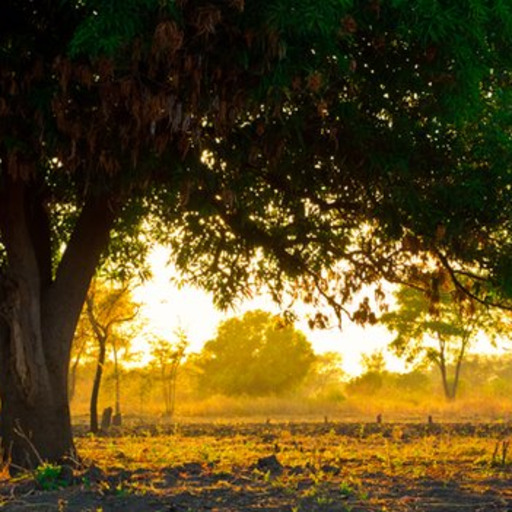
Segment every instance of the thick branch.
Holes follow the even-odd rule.
[[[96,338],[99,344],[105,344],[108,334],[108,330],[103,327],[96,319],[94,312],[94,301],[90,295],[86,295],[86,306],[87,316]]]
[[[12,180],[7,178],[4,183],[4,192],[0,197],[1,206],[0,213],[0,228],[8,259],[8,268],[10,276],[21,275],[30,281],[34,289],[39,287],[40,282],[37,262],[31,237],[29,220],[27,216],[27,188],[25,183],[20,180]]]
[[[117,211],[117,205],[106,196],[98,197],[89,196],[86,200],[59,266],[54,283],[48,290],[44,303],[44,326],[46,340],[51,345],[50,349],[69,353],[74,332],[90,283],[100,259],[101,254],[107,248],[111,230],[113,226]]]
[[[28,205],[29,229],[35,257],[38,264],[42,290],[51,284],[52,276],[52,258],[51,237],[50,224],[47,211],[43,204],[43,201],[39,194],[31,191],[29,196],[30,200],[30,204]]]

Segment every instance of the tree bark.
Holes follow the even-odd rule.
[[[33,401],[28,401],[26,395],[20,391],[16,381],[18,377],[14,374],[12,364],[2,364],[2,376],[1,380],[2,394],[2,419],[0,431],[4,453],[4,459],[11,462],[11,469],[16,470],[23,468],[34,468],[46,461],[74,463],[78,460],[72,437],[71,418],[67,395],[67,378],[61,379],[65,372],[58,372],[51,378],[50,389],[44,388],[35,396]]]
[[[113,339],[112,344],[113,348],[114,364],[114,369],[115,391],[115,407],[114,412],[115,416],[119,417],[121,416],[120,397],[120,373],[118,361],[118,351],[116,342]]]
[[[90,407],[90,431],[94,433],[98,433],[98,404],[99,392],[101,385],[102,376],[106,353],[106,340],[99,340],[99,352],[95,375],[91,394]]]
[[[439,368],[441,374],[442,380],[443,389],[446,400],[450,401],[453,400],[452,391],[450,388],[448,380],[448,371],[446,359],[446,343],[444,339],[438,334],[437,338],[439,346],[439,353],[436,362]]]
[[[48,224],[42,202],[30,185],[20,179],[11,179],[4,175],[0,195],[0,236],[7,254],[7,262],[0,275],[0,397],[2,402],[1,421],[3,457],[15,467],[34,468],[43,461],[57,462],[76,458],[71,429],[71,420],[68,401],[68,374],[72,339],[88,287],[102,252],[107,246],[115,214],[107,198],[90,197],[85,202],[54,278],[51,269],[52,259],[49,229],[42,229]]]

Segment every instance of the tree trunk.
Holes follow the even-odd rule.
[[[106,339],[98,339],[99,345],[99,353],[95,376],[91,395],[90,408],[90,429],[92,433],[97,433],[99,429],[98,424],[98,400],[105,360],[106,352]]]
[[[79,362],[79,358],[77,358],[73,363],[70,371],[69,378],[68,395],[69,393],[69,401],[72,402],[75,396],[76,386],[77,370]]]
[[[454,373],[454,378],[451,384],[451,400],[455,400],[457,395],[459,382],[460,378],[461,360],[458,360],[456,364],[455,370]]]
[[[170,382],[170,406],[171,416],[174,416],[176,399],[176,395],[177,375],[178,371],[179,359],[176,359],[171,367]]]
[[[439,365],[440,370],[442,379],[443,389],[446,400],[451,401],[454,399],[448,380],[448,373],[447,369],[446,364],[443,356]]]
[[[114,369],[115,391],[115,407],[114,412],[115,416],[119,417],[121,416],[120,401],[120,376],[118,360],[117,346],[115,340],[113,340]]]
[[[2,389],[2,412],[1,433],[5,459],[12,461],[11,469],[34,468],[46,461],[53,461],[73,463],[77,458],[72,436],[70,411],[67,396],[67,381],[64,370],[51,379],[50,390],[44,390],[35,396],[33,402],[28,402],[24,394],[20,393],[12,371],[7,364],[2,366],[8,372],[2,375],[1,383]]]
[[[69,374],[69,383],[68,388],[69,400],[71,403],[75,395],[76,388],[77,372],[80,361],[85,348],[86,342],[85,344],[85,340],[81,345],[71,366]]]
[[[462,337],[461,342],[461,347],[457,358],[454,376],[454,379],[452,387],[452,396],[454,400],[456,396],[458,391],[458,389],[462,365],[465,356],[465,352],[469,342],[469,335],[472,329],[469,329],[466,334]]]
[[[436,359],[436,363],[438,366],[441,374],[442,380],[443,389],[446,400],[450,401],[453,400],[452,390],[451,389],[448,380],[448,372],[446,358],[446,343],[444,339],[438,334],[439,353]]]
[[[64,358],[45,358],[45,354],[38,354],[36,345],[42,338],[41,330],[35,329],[29,318],[23,317],[19,310],[25,302],[39,303],[32,297],[28,297],[18,289],[12,281],[8,285],[4,275],[0,288],[0,303],[3,309],[3,318],[0,322],[0,394],[2,402],[1,420],[1,433],[4,459],[12,462],[11,469],[33,468],[45,461],[77,460],[72,437],[69,405],[68,404],[68,361]]]
[[[170,416],[170,396],[167,376],[165,370],[165,366],[162,366],[161,373],[162,386],[164,402],[165,412],[165,416],[168,417]]]
[[[52,250],[48,214],[42,200],[31,186],[20,179],[11,179],[0,172],[0,236],[7,255],[7,261],[0,270],[0,397],[2,402],[1,421],[2,446],[4,460],[10,461],[13,468],[34,468],[43,461],[58,462],[75,457],[68,400],[68,374],[72,339],[88,287],[102,252],[106,248],[114,218],[114,211],[107,199],[92,198],[84,204],[54,277],[52,273]]]

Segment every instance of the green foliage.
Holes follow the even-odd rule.
[[[142,325],[138,317],[140,305],[134,301],[132,294],[132,283],[111,281],[98,278],[93,281],[88,292],[87,300],[80,317],[75,333],[73,348],[74,352],[79,353],[86,358],[97,358],[98,345],[104,344],[113,345],[123,353],[123,359],[130,360],[130,350],[132,341],[142,329]]]
[[[347,482],[342,482],[340,485],[339,490],[342,497],[347,498],[352,496],[356,494],[357,492],[356,490],[351,483]]]
[[[328,352],[320,354],[316,354],[315,359],[301,387],[302,392],[305,392],[310,397],[331,402],[342,402],[345,398],[343,392],[343,383],[346,377],[344,370],[342,368],[342,360],[341,355],[337,352]]]
[[[385,372],[386,364],[383,352],[379,350],[369,354],[363,354],[361,357],[361,362],[363,369],[365,373],[380,373]]]
[[[402,374],[395,374],[395,381],[394,385],[397,391],[404,393],[411,393],[424,394],[426,397],[431,391],[431,382],[429,376],[424,372],[417,370],[416,370]]]
[[[310,277],[303,284],[343,303],[365,283],[383,277],[403,279],[411,260],[393,244],[413,235],[424,252],[435,246],[474,269],[475,261],[490,262],[478,270],[497,288],[509,293],[507,231],[509,226],[511,142],[509,137],[510,7],[504,0],[467,2],[385,1],[367,4],[346,0],[313,1],[177,2],[173,0],[66,0],[51,9],[20,4],[11,10],[17,23],[6,24],[0,44],[2,64],[19,78],[31,76],[34,62],[22,63],[17,55],[42,50],[43,74],[10,98],[5,127],[16,118],[16,130],[2,130],[7,152],[20,153],[8,140],[21,142],[42,171],[36,182],[50,211],[56,272],[61,247],[68,241],[86,192],[110,193],[122,202],[110,247],[111,271],[122,278],[141,269],[150,238],[170,242],[173,260],[190,281],[212,291],[221,307],[246,294],[248,287],[269,286],[278,298],[298,275]],[[341,259],[345,266],[332,290],[322,282],[322,269],[333,268]],[[441,222],[447,229],[442,241],[435,238],[435,229]],[[38,102],[33,99],[45,94],[54,100]],[[363,237],[360,226],[372,227]]]
[[[216,337],[206,343],[196,363],[202,371],[199,382],[200,388],[208,394],[220,393],[228,395],[246,395],[258,396],[284,393],[293,389],[303,381],[315,359],[310,343],[303,334],[291,325],[283,324],[281,320],[273,315],[260,310],[246,312],[242,317],[229,319],[219,326]]]
[[[62,466],[49,463],[43,463],[34,470],[34,478],[41,489],[47,491],[53,491],[68,485],[70,484],[61,478]]]
[[[442,360],[446,362],[455,362],[461,350],[466,350],[471,344],[478,332],[485,332],[491,337],[496,336],[498,327],[497,313],[482,305],[475,302],[452,289],[441,290],[437,298],[414,288],[402,287],[393,295],[398,303],[394,310],[381,316],[380,320],[388,329],[397,335],[389,346],[399,357],[403,357],[410,364],[421,362],[424,358],[429,362],[439,365]]]
[[[119,277],[135,274],[154,241],[169,243],[172,260],[185,281],[212,292],[218,305],[225,307],[262,289],[269,290],[275,299],[307,299],[313,308],[328,304],[340,318],[346,305],[363,286],[387,280],[408,284],[429,271],[422,263],[430,257],[447,270],[451,280],[483,301],[505,303],[512,297],[511,258],[512,207],[511,68],[512,25],[508,0],[384,0],[371,2],[342,0],[196,0],[65,0],[58,2],[4,0],[0,8],[0,273],[19,286],[32,286],[31,302],[19,309],[36,313],[27,334],[44,328],[35,354],[58,354],[48,367],[59,367],[70,352],[71,328],[95,268],[111,256],[111,271]],[[62,332],[55,334],[59,320],[41,318],[65,302]],[[0,333],[9,347],[10,325],[18,319],[0,319]],[[40,368],[38,361],[28,361],[30,368]],[[64,346],[52,350],[56,339]]]
[[[134,0],[130,1],[118,0],[111,0],[107,2],[99,0],[88,0],[84,1],[66,0],[71,5],[75,4],[76,8],[82,11],[84,18],[77,28],[69,47],[69,51],[72,56],[89,55],[89,56],[114,55],[118,50],[132,41],[134,37],[141,35],[147,16],[155,13],[166,4],[170,7],[175,1],[162,2],[157,0]]]
[[[427,292],[414,288],[402,287],[394,294],[398,304],[394,311],[382,315],[381,320],[389,330],[396,333],[395,339],[389,344],[394,353],[403,358],[410,364],[423,363],[435,365],[440,371],[445,395],[447,399],[454,399],[459,386],[460,370],[473,341],[479,333],[484,333],[493,339],[498,335],[502,327],[499,314],[456,289],[451,288],[448,282],[439,281],[435,275],[432,288]],[[453,365],[453,375],[449,376],[449,369]]]
[[[350,394],[370,396],[374,395],[379,392],[383,386],[384,375],[382,373],[374,371],[368,371],[361,375],[350,380],[346,387],[346,391]]]
[[[427,403],[431,400],[433,391],[436,387],[433,382],[434,378],[429,370],[424,368],[415,370],[405,373],[398,373],[387,371],[366,371],[361,375],[353,378],[348,381],[345,388],[346,392],[349,396],[375,398],[375,405],[378,405],[379,399],[388,398],[397,404],[397,407],[405,409],[409,403]]]

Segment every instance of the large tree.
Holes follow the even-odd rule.
[[[313,301],[321,297],[341,315],[344,304],[362,284],[384,278],[403,281],[410,278],[415,261],[428,251],[446,266],[457,284],[460,271],[495,286],[482,299],[497,301],[501,290],[512,290],[510,239],[511,208],[510,73],[511,7],[503,0],[406,1],[294,0],[62,0],[5,0],[0,7],[0,379],[3,454],[19,466],[33,466],[41,458],[55,461],[74,454],[67,393],[68,366],[73,333],[92,277],[104,253],[117,263],[121,274],[140,261],[152,238],[170,242],[175,263],[191,281],[214,292],[220,306],[261,286],[268,286],[277,300],[287,291]],[[359,321],[369,317],[365,306],[357,314]],[[137,231],[149,227],[145,238]]]

